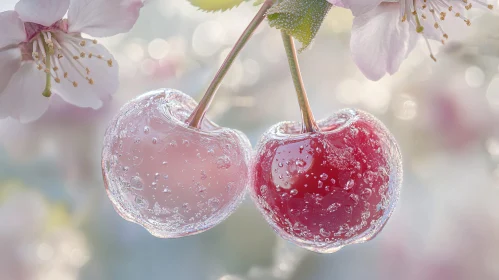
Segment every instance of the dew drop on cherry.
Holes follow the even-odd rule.
[[[205,118],[200,129],[191,128],[185,123],[197,104],[192,98],[176,90],[162,89],[138,97],[125,105],[111,123],[106,132],[102,157],[102,167],[107,193],[117,212],[125,219],[143,226],[153,235],[163,238],[181,237],[198,233],[211,228],[227,218],[243,200],[249,180],[251,146],[246,137],[239,131],[220,127]]]
[[[285,122],[276,125],[263,135],[258,145],[252,173],[253,186],[250,188],[253,199],[265,218],[280,236],[298,245],[310,250],[323,253],[332,253],[347,245],[365,242],[375,237],[382,229],[391,215],[398,201],[402,179],[402,167],[400,150],[394,138],[381,122],[365,112],[349,109],[345,109],[324,120],[318,122],[319,131],[311,133],[301,133],[301,123]],[[283,171],[280,167],[283,162],[293,163],[298,172],[290,172],[290,176],[281,177]]]

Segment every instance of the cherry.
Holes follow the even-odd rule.
[[[260,140],[252,174],[253,184],[251,191],[254,200],[266,219],[278,234],[284,238],[310,250],[325,253],[334,252],[349,244],[364,242],[373,238],[383,227],[389,218],[398,200],[402,178],[402,168],[400,151],[394,138],[382,123],[369,114],[357,110],[345,109],[324,120],[317,122],[317,129],[312,132],[302,133],[302,123],[284,122],[273,126]]]
[[[194,234],[210,229],[224,220],[233,212],[243,199],[249,180],[249,167],[251,146],[246,137],[239,131],[220,127],[205,118],[201,120],[199,128],[194,128],[185,123],[198,104],[192,98],[176,90],[166,89],[151,92],[138,97],[125,105],[111,123],[106,133],[102,157],[102,166],[104,179],[108,195],[118,213],[124,218],[141,225],[157,237],[166,238],[180,237]]]
[[[158,90],[138,97],[124,106],[112,122],[106,133],[102,158],[102,169],[108,195],[118,213],[124,218],[141,225],[158,237],[167,238],[180,237],[194,234],[210,229],[228,217],[243,200],[246,188],[250,181],[250,168],[251,146],[245,135],[239,131],[220,127],[206,119],[205,115],[211,104],[221,83],[237,56],[266,17],[268,10],[273,6],[273,1],[266,0],[230,52],[208,88],[199,104],[188,96],[178,91],[170,89]]]

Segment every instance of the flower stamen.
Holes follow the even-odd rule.
[[[44,91],[42,93],[43,96],[48,98],[52,96],[51,88],[51,84],[52,76],[50,68],[51,68],[51,55],[45,55],[45,62],[46,70],[45,68],[46,78],[46,83]],[[42,42],[43,46],[44,53],[47,54],[53,53],[53,44],[52,47],[52,51],[50,48],[49,43],[51,44],[51,42],[50,38],[43,35],[43,39],[39,38],[44,41]],[[46,41],[50,40],[49,42],[48,42]]]
[[[55,30],[45,30],[39,32],[31,41],[26,49],[28,50],[27,54],[28,58],[33,60],[38,70],[43,71],[46,76],[45,87],[42,93],[43,96],[50,97],[52,94],[51,87],[53,82],[60,84],[64,80],[70,83],[74,88],[79,87],[83,81],[70,76],[75,72],[86,82],[90,85],[96,84],[94,78],[90,76],[92,72],[89,66],[87,59],[99,59],[109,67],[114,67],[114,60],[94,52],[90,52],[89,48],[93,48],[98,42],[94,39],[88,39]]]
[[[484,0],[464,0],[453,2],[450,0],[399,0],[400,8],[401,21],[410,24],[418,34],[422,35],[430,53],[430,57],[435,61],[437,61],[431,49],[429,39],[439,40],[444,45],[449,38],[449,36],[442,27],[442,22],[446,20],[447,17],[453,15],[458,18],[462,19],[467,26],[471,26],[471,20],[463,15],[459,10],[470,10],[475,7],[480,6],[489,9],[494,9],[494,5],[488,3]],[[432,25],[437,32],[432,29],[427,28]],[[425,14],[425,10],[429,11],[430,15]]]

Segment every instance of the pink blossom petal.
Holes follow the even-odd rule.
[[[6,47],[10,45],[17,44],[26,40],[26,35],[24,25],[18,15],[15,11],[6,11],[0,13],[0,27],[2,28],[2,32],[0,38],[0,49]]]
[[[354,16],[356,16],[361,15],[370,11],[377,7],[382,1],[383,0],[327,0],[327,1],[336,6],[346,8],[351,10]]]
[[[17,4],[18,0],[4,0],[0,1],[0,11],[10,11],[15,9],[15,5]]]
[[[69,0],[20,0],[17,4],[15,8],[21,19],[25,22],[30,22],[39,24],[45,26],[49,26],[53,25],[57,21],[62,19],[68,10],[69,6]]]
[[[30,122],[35,120],[42,116],[47,109],[49,104],[49,98],[43,96],[42,93],[45,86],[45,73],[37,69],[36,64],[32,62],[28,62],[23,64],[20,68],[12,77],[9,83],[5,89],[0,95],[0,118],[12,117],[24,123]]]
[[[13,75],[19,70],[21,63],[21,54],[20,50],[16,48],[11,48],[13,49],[8,49],[0,52],[0,95],[7,86]]]
[[[142,0],[88,0],[84,1],[78,0],[71,0],[71,4],[68,15],[69,32],[82,32],[97,37],[103,37],[112,36],[121,33],[128,32],[134,25],[138,18],[140,11],[144,4]]]
[[[101,55],[104,58],[100,59],[95,56],[91,58],[87,57],[79,60],[84,66],[90,70],[88,77],[92,79],[92,84],[79,73],[77,69],[73,67],[67,59],[60,59],[61,65],[68,74],[68,79],[62,79],[60,84],[53,83],[53,91],[60,96],[67,102],[79,107],[98,109],[103,105],[103,100],[109,99],[111,95],[117,91],[119,85],[118,70],[118,66],[112,55],[102,45],[97,44],[90,45],[84,50],[90,53]],[[112,67],[109,67],[108,60],[112,60]],[[86,71],[81,71],[83,75],[87,76]],[[73,82],[77,82],[77,87],[74,86]],[[62,44],[67,44],[63,42]]]
[[[354,61],[367,78],[374,80],[378,80],[383,77],[386,73],[394,74],[399,68],[402,62],[412,50],[415,46],[417,33],[413,32],[409,29],[409,23],[400,21],[400,12],[398,3],[382,3],[377,8],[370,12],[355,18],[353,24],[351,40],[351,49]]]

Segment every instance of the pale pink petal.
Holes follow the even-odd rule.
[[[0,26],[2,30],[0,37],[0,49],[6,47],[10,45],[16,45],[26,40],[26,35],[25,31],[24,24],[15,11],[6,11],[0,13]]]
[[[0,95],[7,86],[13,75],[19,70],[21,63],[21,54],[20,50],[16,48],[11,48],[13,49],[8,49],[0,52]]]
[[[1,0],[0,3],[0,11],[10,11],[15,9],[15,5],[17,4],[18,0]]]
[[[144,4],[142,0],[71,0],[71,4],[68,15],[69,32],[80,32],[88,34],[95,37],[103,37],[112,36],[121,33],[128,32],[134,25],[138,18],[140,11]]]
[[[400,65],[414,47],[415,41],[412,37],[415,32],[411,32],[409,24],[400,20],[399,5],[395,3],[381,3],[375,10],[354,19],[350,44],[353,58],[356,64],[366,77],[372,80],[378,80],[388,73],[392,74],[399,70]]]
[[[12,117],[24,123],[30,122],[35,120],[42,116],[47,109],[49,104],[49,98],[45,97],[42,95],[45,85],[45,73],[37,69],[36,64],[32,62],[27,62],[22,65],[18,71],[14,74],[6,88],[0,95],[0,118]]]
[[[372,10],[378,6],[382,1],[383,0],[327,0],[327,1],[336,6],[346,8],[351,10],[354,16],[358,16],[368,12]]]
[[[25,22],[30,22],[39,24],[45,26],[49,26],[53,25],[57,21],[62,19],[68,10],[69,6],[69,0],[20,0],[17,4],[15,8],[21,19]]]
[[[118,66],[112,55],[102,45],[96,44],[94,45],[87,45],[84,50],[87,54],[91,53],[95,55],[91,58],[87,57],[79,60],[84,66],[90,70],[88,77],[92,79],[93,84],[90,84],[88,80],[81,75],[87,76],[87,73],[82,69],[81,74],[70,63],[66,58],[60,60],[62,66],[68,74],[68,79],[62,79],[60,84],[53,83],[53,91],[60,96],[67,102],[79,107],[98,109],[103,105],[103,100],[109,99],[111,95],[117,91],[119,85],[118,72]],[[112,67],[109,67],[108,60],[112,59]],[[104,58],[100,59],[96,55],[100,55]],[[74,86],[73,82],[77,82],[77,87]],[[68,45],[63,42],[62,44]]]

